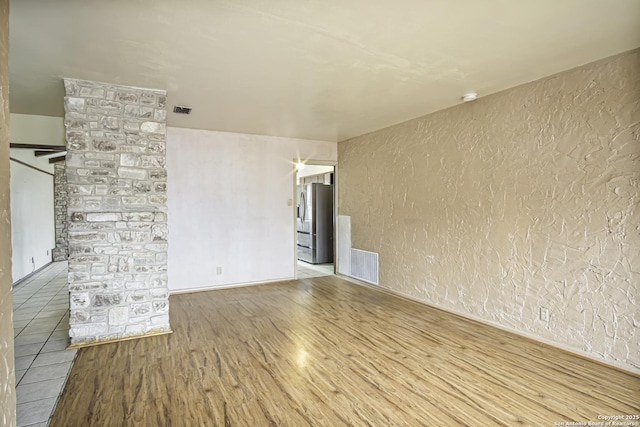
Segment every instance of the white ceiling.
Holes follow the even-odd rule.
[[[640,46],[640,0],[181,0],[13,0],[10,4],[10,102],[12,113],[63,116],[63,76],[168,90],[168,105],[182,104],[194,107],[191,116],[168,115],[168,125],[173,126],[338,141],[458,104],[463,93],[473,90],[483,96]]]

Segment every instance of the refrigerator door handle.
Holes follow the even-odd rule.
[[[301,221],[303,225],[306,219],[306,209],[307,211],[306,196],[304,190],[301,194],[300,203],[303,209],[302,208],[302,212]]]

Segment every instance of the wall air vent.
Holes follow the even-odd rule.
[[[173,112],[179,114],[187,114],[187,115],[191,113],[192,109],[191,107],[175,105],[173,108]]]
[[[377,253],[351,248],[350,255],[351,259],[350,274],[353,277],[375,285],[379,285],[378,268],[379,265],[378,260],[378,253]]]

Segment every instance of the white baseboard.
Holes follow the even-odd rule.
[[[424,301],[414,297],[380,286],[372,285],[349,276],[337,274],[339,277],[352,283],[405,299],[433,308],[440,310],[505,331],[561,350],[582,358],[614,368],[636,376],[640,377],[640,368],[636,368],[622,363],[601,358],[585,351],[532,334],[524,332],[466,313],[459,312],[433,304]]]
[[[175,295],[209,291],[225,289],[238,288],[270,284],[287,281],[291,281],[296,280],[293,276],[288,278],[282,278],[265,281],[251,282],[230,284],[220,285],[215,285],[203,287],[169,290],[169,295]]]

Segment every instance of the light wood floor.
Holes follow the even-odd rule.
[[[640,378],[593,363],[552,348],[412,302],[329,276],[260,286],[181,295],[170,297],[173,334],[80,349],[50,426],[123,426],[127,425],[174,426],[218,425],[223,426],[440,426],[461,425],[476,426],[513,425],[553,426],[555,422],[578,421],[598,421],[598,415],[640,415]]]

